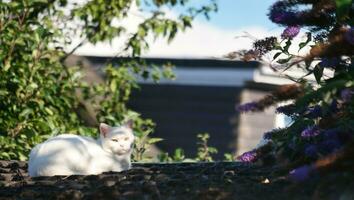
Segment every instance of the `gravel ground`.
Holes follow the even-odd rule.
[[[315,189],[315,182],[307,184],[308,186],[304,187],[300,184],[294,184],[282,177],[271,172],[278,171],[273,168],[265,168],[230,162],[198,163],[158,164],[142,164],[136,163],[131,170],[118,173],[109,172],[98,175],[81,176],[75,175],[66,177],[62,176],[44,177],[30,178],[27,173],[27,163],[16,161],[0,161],[0,199],[103,199],[151,199],[156,200],[160,199],[164,200],[183,199],[208,199],[212,200],[225,199],[323,199]]]

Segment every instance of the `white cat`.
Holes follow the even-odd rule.
[[[121,171],[131,169],[131,156],[134,139],[133,132],[131,128],[131,122],[130,122],[118,127],[110,127],[109,125],[102,123],[100,125],[100,139],[94,140],[93,138],[68,134],[64,134],[51,138],[44,142],[35,146],[31,151],[29,160],[28,169],[30,177],[41,176],[68,175],[78,175],[99,174],[103,172],[112,171],[120,172]]]

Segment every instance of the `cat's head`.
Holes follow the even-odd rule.
[[[128,121],[128,122],[120,126],[114,127],[112,127],[104,123],[101,123],[99,128],[100,130],[100,134],[101,142],[103,149],[116,155],[124,155],[132,152],[133,145],[134,141],[134,136],[132,128],[132,121]]]

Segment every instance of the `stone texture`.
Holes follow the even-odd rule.
[[[323,200],[330,199],[351,199],[354,195],[352,188],[354,187],[353,178],[351,173],[341,171],[336,173],[326,174],[310,179],[305,182],[293,183],[286,179],[287,170],[276,167],[264,167],[233,162],[189,163],[161,164],[149,164],[135,163],[131,170],[118,173],[114,172],[109,172],[98,175],[83,176],[79,175],[66,176],[38,177],[32,178],[27,175],[27,162],[11,161],[0,161],[0,170],[4,171],[0,175],[0,200],[19,199],[43,199],[47,200],[52,199],[110,199],[179,200],[192,199],[210,200],[237,199],[244,200],[281,199],[319,199]]]
[[[0,199],[155,199],[232,199],[235,197],[242,199],[256,199],[254,194],[273,195],[271,190],[280,190],[286,182],[282,181],[275,183],[271,186],[261,183],[266,178],[273,180],[270,174],[271,168],[265,169],[266,168],[253,167],[238,163],[191,163],[169,164],[134,164],[133,169],[123,172],[117,173],[109,172],[98,175],[81,176],[77,175],[69,176],[38,177],[32,178],[28,177],[26,170],[27,166],[26,162],[8,161],[0,161],[0,169],[4,172],[0,174]],[[275,197],[281,197],[286,195],[279,193]]]

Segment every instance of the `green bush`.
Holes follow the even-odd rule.
[[[82,79],[85,75],[79,66],[64,66],[64,61],[76,48],[71,52],[67,53],[62,49],[71,44],[72,37],[76,32],[82,38],[82,42],[77,47],[88,41],[94,44],[101,41],[112,41],[113,38],[121,36],[125,31],[125,27],[110,25],[113,19],[125,21],[133,4],[137,4],[139,8],[147,10],[148,17],[137,26],[137,31],[131,34],[126,43],[125,52],[133,56],[139,56],[144,49],[148,48],[147,37],[152,36],[157,37],[161,36],[171,41],[178,31],[190,27],[193,19],[198,13],[206,14],[215,9],[215,3],[211,1],[210,6],[188,9],[187,15],[183,13],[176,19],[166,18],[160,10],[161,6],[187,6],[188,1],[165,0],[161,1],[115,0],[108,1],[96,0],[89,1],[83,4],[70,4],[65,0],[33,0],[29,1],[0,1],[0,136],[0,159],[15,159],[26,160],[30,150],[34,145],[41,142],[47,138],[60,133],[69,133],[93,136],[97,133],[96,126],[89,125],[78,113],[85,108],[84,103],[89,102],[92,106],[97,122],[104,121],[111,124],[120,124],[123,120],[134,119],[134,128],[138,138],[137,143],[139,152],[134,153],[135,159],[142,160],[144,155],[143,149],[160,139],[146,138],[153,130],[154,125],[152,121],[143,119],[137,113],[126,108],[126,104],[133,89],[137,88],[135,73],[147,78],[151,77],[157,80],[159,75],[171,77],[170,70],[162,71],[156,68],[150,69],[139,61],[127,63],[123,63],[119,66],[108,65],[105,69],[105,82],[101,83],[88,84]]]

